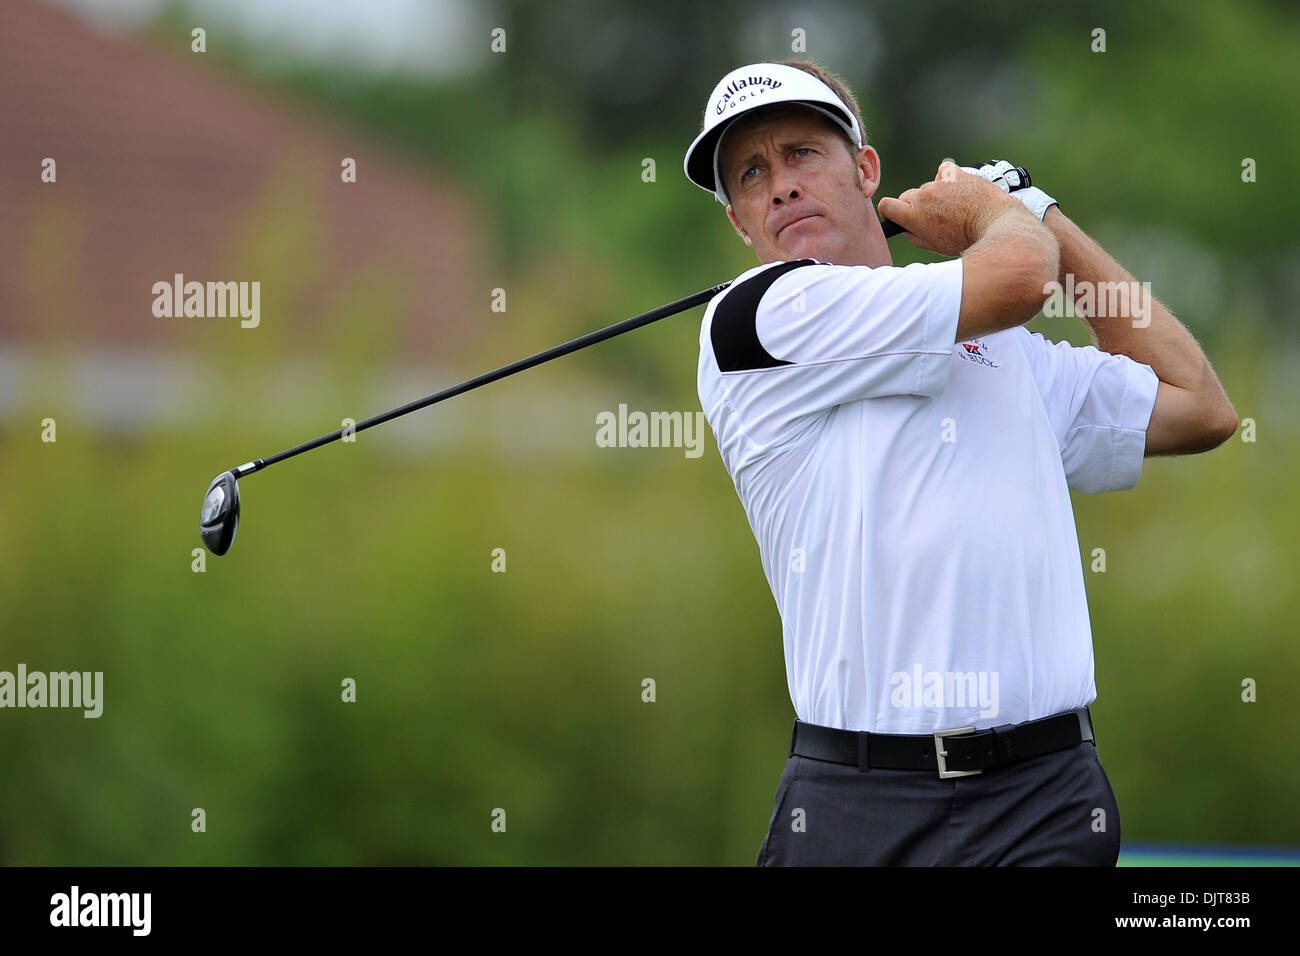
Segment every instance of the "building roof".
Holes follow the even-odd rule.
[[[187,46],[172,51],[134,38],[99,33],[73,13],[29,0],[5,0],[0,54],[0,343],[72,342],[78,345],[198,347],[218,337],[255,335],[234,320],[154,317],[152,285],[181,273],[186,280],[261,282],[261,334],[281,353],[297,354],[357,340],[357,323],[368,321],[386,357],[408,359],[438,356],[464,341],[490,306],[477,209],[446,176],[397,159],[364,134],[248,86]],[[357,160],[357,183],[344,184],[339,177],[344,156]],[[56,160],[57,182],[41,182],[42,160]]]

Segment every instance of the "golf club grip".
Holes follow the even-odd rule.
[[[884,235],[887,239],[907,231],[896,223],[887,219],[882,219],[881,223]],[[1013,169],[1020,175],[1020,185],[1008,191],[1014,192],[1020,189],[1027,188],[1032,185],[1032,179],[1027,169],[1018,166]],[[991,165],[993,161],[989,161],[986,165]]]

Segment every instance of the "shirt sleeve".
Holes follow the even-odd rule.
[[[1132,489],[1137,484],[1143,464],[1147,430],[1154,406],[1159,380],[1153,369],[1124,355],[1106,353],[1093,346],[1075,347],[1066,342],[1054,343],[1021,327],[1015,330],[1029,364],[1038,391],[1059,444],[1068,486],[1076,491],[1091,493]]]
[[[798,429],[801,422],[841,404],[871,398],[905,395],[936,397],[947,387],[961,301],[962,260],[894,267],[841,266],[818,262],[790,269],[771,282],[753,307],[736,304],[754,300],[743,292],[729,305],[722,303],[713,317],[713,345],[727,396],[753,439],[767,445]]]

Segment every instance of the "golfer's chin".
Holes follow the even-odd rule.
[[[835,262],[833,236],[828,235],[824,229],[825,221],[821,216],[813,216],[792,224],[784,229],[777,235],[773,250],[773,257],[769,261],[789,261],[806,258],[813,258],[826,262]]]

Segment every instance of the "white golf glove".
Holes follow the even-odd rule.
[[[1028,172],[1021,167],[1017,167],[1005,160],[991,160],[977,167],[959,167],[967,172],[988,180],[1009,194],[1014,194],[1041,222],[1050,206],[1059,205],[1056,200],[1037,187],[1032,186]]]

